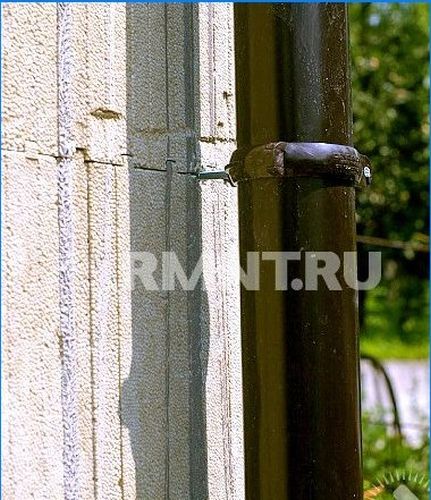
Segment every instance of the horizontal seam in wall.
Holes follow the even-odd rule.
[[[1,150],[2,152],[17,153],[24,155],[25,155],[30,159],[32,159],[32,157],[43,156],[49,157],[53,158],[57,160],[61,158],[60,157],[51,153],[36,152],[28,151],[20,149],[2,148]]]
[[[168,171],[165,169],[156,168],[148,167],[136,166],[132,166],[133,171],[136,172],[140,172],[138,171],[145,172],[161,173],[165,173]],[[173,174],[188,175],[194,174],[195,172],[188,171],[182,170],[177,170],[179,171],[174,171]]]
[[[37,152],[7,148],[2,148],[1,151],[6,153],[10,153],[19,154],[24,156],[28,159],[36,159],[39,157],[45,157],[52,158],[56,160],[61,160],[65,158],[65,157],[51,153]],[[86,158],[82,161],[85,163],[96,163],[104,165],[114,166],[119,167],[125,167],[128,166],[124,163],[119,163],[116,161],[103,160],[88,158]],[[81,153],[87,151],[83,148],[77,148],[76,153]],[[73,160],[77,158],[78,154],[74,154],[67,158]]]
[[[120,167],[125,167],[128,166],[122,163],[119,163],[111,161],[107,161],[91,159],[85,159],[84,162],[84,164],[96,164],[109,166]]]

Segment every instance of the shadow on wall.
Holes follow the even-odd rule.
[[[150,251],[160,258],[163,251],[175,251],[181,263],[190,275],[201,253],[201,218],[200,189],[193,177],[183,174],[193,167],[196,160],[196,97],[194,87],[196,61],[194,51],[197,21],[196,9],[194,5],[127,4],[127,126],[129,159],[131,248],[133,252]],[[205,387],[209,341],[208,301],[202,284],[194,291],[147,291],[136,278],[132,295],[132,346],[130,372],[121,389],[120,409],[122,422],[126,427],[134,462],[137,499],[187,498],[196,499],[208,498]],[[154,276],[161,284],[160,264]],[[169,157],[178,159],[175,163],[165,161]]]

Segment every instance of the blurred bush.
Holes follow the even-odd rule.
[[[429,66],[428,5],[411,3],[350,4],[354,125],[354,141],[357,149],[372,159],[373,171],[372,186],[359,192],[357,210],[358,234],[382,238],[427,244],[429,228],[428,206],[429,152]],[[389,346],[388,357],[399,357],[400,345],[422,346],[415,351],[423,356],[428,356],[428,253],[408,248],[403,250],[387,248],[383,252],[383,279],[378,288],[360,296],[361,333],[369,349],[379,350],[379,344]],[[359,244],[359,270],[366,278],[367,272],[364,262],[365,251],[383,249]],[[390,340],[399,347],[390,353]]]

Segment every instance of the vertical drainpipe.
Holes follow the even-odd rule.
[[[351,116],[347,10],[346,4],[235,4],[238,132],[239,147],[229,172],[238,185],[241,267],[247,270],[247,252],[308,252],[329,251],[343,258],[343,252],[356,251],[355,214],[355,186],[363,176],[364,159],[351,146]],[[260,265],[260,289],[241,289],[246,487],[246,500],[339,500],[362,499],[358,332],[357,327],[357,292],[346,285],[339,273],[340,290],[330,291],[320,280],[317,290],[292,289],[292,278],[305,278],[303,260],[288,265],[288,290],[275,290],[274,260],[263,260]],[[329,143],[324,146],[308,143]]]

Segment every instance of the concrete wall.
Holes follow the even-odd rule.
[[[235,147],[233,36],[233,8],[231,4],[2,4],[3,47],[2,225],[3,237],[3,498],[10,500],[43,499],[243,499],[243,488],[236,190],[214,180],[201,185],[189,174],[199,166],[223,168]],[[174,250],[189,272],[203,254],[203,279],[196,291],[149,291],[131,277],[130,252]]]

